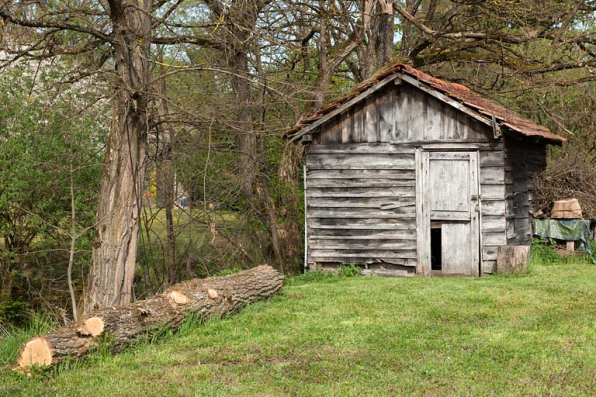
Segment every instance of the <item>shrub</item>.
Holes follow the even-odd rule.
[[[542,239],[534,238],[532,242],[532,249],[531,258],[533,263],[546,264],[553,264],[561,260],[555,249],[556,243],[551,239]]]

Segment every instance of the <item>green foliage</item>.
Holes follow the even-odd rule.
[[[361,275],[362,271],[362,269],[357,265],[351,264],[347,264],[349,265],[343,265],[339,267],[338,271],[338,275],[345,278],[350,277],[355,277]]]
[[[590,241],[590,245],[592,253],[593,254],[590,254],[586,252],[585,255],[586,260],[590,263],[594,265],[596,265],[596,241]]]
[[[331,271],[321,270],[316,270],[312,271],[309,271],[305,273],[298,276],[288,277],[284,278],[284,286],[290,286],[299,285],[313,283],[322,282],[337,281],[338,279],[337,274]]]
[[[225,276],[235,274],[243,270],[240,267],[236,266],[232,266],[232,267],[218,271],[214,276]]]
[[[29,320],[32,313],[29,303],[22,300],[12,298],[0,300],[0,324],[6,325],[9,324],[13,325],[20,326],[24,325]]]
[[[531,257],[532,263],[542,264],[547,265],[556,263],[562,260],[555,250],[556,244],[552,239],[545,239],[535,238],[532,240]]]
[[[100,117],[104,110],[102,102],[94,103],[94,96],[81,88],[71,87],[67,89],[58,86],[59,75],[51,71],[41,71],[35,75],[25,65],[0,74],[0,189],[0,237],[4,243],[0,247],[0,266],[1,292],[8,296],[21,279],[27,279],[38,287],[50,276],[64,277],[67,256],[64,252],[69,240],[71,205],[71,186],[74,191],[76,218],[76,233],[81,235],[77,243],[77,260],[83,260],[88,251],[91,236],[87,228],[94,223],[103,154],[104,134],[107,126]]]

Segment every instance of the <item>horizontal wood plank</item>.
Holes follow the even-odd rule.
[[[415,206],[415,198],[406,198],[402,199],[389,197],[390,198],[382,197],[357,198],[349,197],[327,198],[313,197],[308,200],[308,207],[319,208],[343,208],[347,207],[356,208],[365,208],[388,209],[411,206]]]
[[[325,218],[312,218],[307,220],[308,226],[311,229],[328,229],[375,230],[416,230],[416,226],[415,219],[347,219]],[[319,232],[310,232],[313,234],[317,234]]]
[[[378,179],[366,178],[342,179],[324,179],[307,179],[308,188],[333,188],[372,187],[372,188],[379,187],[399,187],[404,186],[415,187],[415,180]]]
[[[327,170],[307,170],[307,181],[315,179],[341,179],[364,178],[378,179],[397,180],[415,180],[415,170],[403,170],[391,168],[392,169],[355,169],[353,170],[349,169]]]
[[[325,197],[329,198],[338,197],[379,197],[404,198],[411,198],[415,197],[415,189],[412,187],[394,187],[390,188],[347,188],[349,189],[341,188],[311,188],[307,190],[307,198],[320,197]]]
[[[407,154],[336,154],[334,155],[315,154],[307,156],[306,164],[308,169],[374,169],[378,168],[385,169],[389,168],[414,169],[414,156]]]

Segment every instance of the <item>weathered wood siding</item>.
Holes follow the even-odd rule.
[[[546,165],[546,144],[538,142],[533,142],[529,139],[518,140],[510,137],[505,137],[505,173],[507,208],[507,245],[531,244],[532,234],[532,214],[534,210],[532,206],[532,191],[534,174],[545,169]]]
[[[469,116],[406,83],[397,86],[392,83],[353,107],[324,124],[308,146],[307,162],[307,210],[308,262],[324,267],[344,263],[366,264],[371,269],[380,263],[392,263],[413,272],[417,264],[416,204],[416,186],[415,153],[416,147],[432,145],[434,149],[479,151],[479,173],[482,215],[480,223],[482,250],[482,273],[492,273],[496,265],[498,246],[508,244],[508,213],[513,214],[508,194],[514,183],[506,183],[514,177],[506,173],[506,160],[503,140],[493,140],[492,129]],[[526,222],[520,226],[525,231]]]
[[[307,193],[308,263],[354,263],[370,265],[381,263],[410,267],[412,273],[416,263],[416,230],[414,148],[410,146],[398,146],[387,143],[364,143],[360,144],[314,144],[309,147],[307,159]]]
[[[506,190],[504,165],[505,161],[504,148],[502,142],[496,142],[490,147],[480,151],[480,183],[481,205],[481,233],[482,255],[482,270],[483,274],[490,274],[496,270],[497,249],[499,245],[506,245],[506,220],[505,216],[506,204],[505,194]]]
[[[392,83],[323,125],[321,133],[315,134],[313,144],[352,143],[392,143],[426,141],[465,140],[472,142],[489,141],[492,131],[484,125],[458,110],[406,83],[396,86]]]

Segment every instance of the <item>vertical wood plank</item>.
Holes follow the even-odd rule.
[[[417,235],[417,274],[425,274],[425,269],[424,265],[426,258],[425,259],[424,240],[425,242],[424,233],[424,214],[423,210],[424,202],[423,175],[424,153],[421,148],[417,148],[415,154],[416,184],[416,219],[417,225],[416,229]]]
[[[380,97],[379,106],[379,141],[387,143],[397,140],[395,130],[396,95],[396,88],[391,85],[385,89]]]
[[[364,113],[365,117],[364,122],[364,139],[366,142],[373,143],[378,142],[379,116],[378,118],[379,112],[378,113],[377,103],[378,93],[367,98],[365,102]]]
[[[418,90],[411,91],[409,98],[410,103],[409,122],[409,134],[406,139],[416,141],[424,140],[426,112],[426,105],[424,93]]]
[[[444,110],[444,106],[442,106],[442,102],[428,95],[425,95],[426,110],[425,127],[425,134],[424,132],[425,139],[432,140],[439,140],[443,138],[443,132],[442,115]]]
[[[473,263],[473,254],[470,248],[472,241],[472,231],[469,224],[465,223],[444,223],[441,228],[441,238],[442,248],[441,252],[442,266],[441,273],[448,275],[476,275],[474,271],[470,266],[470,263]]]
[[[409,92],[410,92],[406,86],[399,86],[396,91],[394,114],[394,141],[401,142],[408,140],[410,125],[409,121],[410,107],[410,99]]]
[[[353,138],[353,142],[358,143],[366,142],[365,136],[366,137],[364,129],[365,119],[365,113],[363,103],[365,102],[361,102],[354,106],[354,112],[353,117],[354,123]]]
[[[479,152],[470,152],[470,192],[472,196],[478,197],[478,201],[472,201],[470,231],[470,240],[471,245],[470,249],[472,254],[471,261],[472,259],[471,275],[476,276],[480,276],[480,258],[481,254],[480,235],[480,211],[481,207],[480,194],[480,187],[478,174],[479,164]]]

